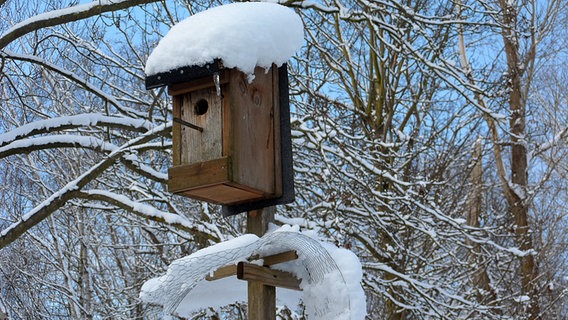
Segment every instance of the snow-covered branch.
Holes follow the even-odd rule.
[[[3,59],[7,59],[24,61],[36,64],[46,69],[54,72],[68,79],[92,93],[113,105],[119,112],[132,117],[144,117],[146,114],[125,106],[112,95],[109,94],[98,88],[76,74],[47,61],[36,56],[20,54],[8,51],[4,53],[0,51],[0,55]]]
[[[117,149],[116,146],[103,140],[93,137],[74,135],[55,135],[17,140],[0,148],[0,158],[2,158],[16,154],[46,149],[59,148],[79,148],[97,150],[107,152],[111,152]]]
[[[101,0],[88,3],[67,8],[51,11],[37,15],[14,25],[0,36],[0,50],[4,49],[11,42],[28,33],[44,28],[50,27],[75,21],[98,15],[102,13],[116,11],[143,4],[155,2],[159,0]]]
[[[125,196],[105,190],[87,190],[76,193],[76,197],[91,201],[103,201],[134,214],[145,219],[169,225],[177,229],[185,231],[193,235],[217,242],[221,240],[216,236],[214,231],[210,230],[206,227],[177,214],[160,210],[150,205],[135,201]]]
[[[129,141],[120,147],[113,150],[106,158],[95,165],[75,179],[69,182],[62,188],[53,194],[47,199],[21,217],[20,220],[15,222],[0,233],[0,249],[6,246],[15,240],[25,232],[46,218],[52,213],[63,206],[66,202],[72,198],[84,187],[95,179],[114,164],[125,154],[131,152],[131,149],[137,145],[143,144],[160,136],[165,132],[171,129],[165,125],[161,125]]]
[[[144,132],[151,129],[155,126],[148,121],[143,119],[138,119],[126,117],[107,116],[97,113],[88,113],[84,114],[69,116],[64,116],[55,118],[40,120],[25,124],[5,133],[0,134],[0,147],[3,147],[17,140],[21,140],[33,136],[82,127],[88,127],[103,126],[113,128],[125,129],[133,131]]]

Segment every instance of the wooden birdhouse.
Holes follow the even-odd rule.
[[[252,209],[246,203],[258,203],[260,207],[293,200],[293,189],[289,119],[288,90],[286,65],[279,68],[274,66],[268,70],[257,67],[254,73],[254,79],[249,81],[250,76],[236,69],[224,68],[220,60],[205,66],[190,66],[146,78],[146,88],[151,88],[166,85],[173,101],[173,165],[168,172],[168,187],[170,192],[196,199],[231,206],[234,213]]]

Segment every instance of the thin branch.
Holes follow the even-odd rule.
[[[75,83],[104,100],[112,104],[117,110],[126,115],[134,117],[144,117],[146,114],[125,106],[121,103],[112,95],[108,94],[90,83],[76,74],[53,64],[36,56],[30,55],[23,55],[8,51],[0,52],[0,57],[15,60],[28,62],[36,64],[46,69],[57,73]]]
[[[169,131],[171,127],[163,125],[154,129],[143,135],[133,139],[111,153],[103,160],[91,168],[76,179],[72,181],[51,196],[26,214],[22,216],[20,220],[15,222],[7,228],[0,232],[0,249],[4,248],[30,229],[42,221],[54,212],[66,204],[67,201],[77,196],[80,190],[95,179],[107,169],[111,167],[120,158],[126,153],[129,153],[132,147],[150,141],[163,134],[164,131]]]
[[[101,190],[89,190],[76,193],[77,197],[80,198],[92,201],[103,201],[130,212],[142,218],[153,221],[169,225],[181,230],[188,232],[196,237],[201,237],[212,240],[219,243],[220,239],[207,231],[204,227],[199,228],[195,221],[191,221],[185,217],[173,213],[162,211],[150,205],[134,201],[123,195]]]
[[[34,16],[15,25],[3,34],[0,38],[0,50],[4,48],[13,41],[26,34],[37,30],[58,25],[80,20],[108,12],[116,11],[143,4],[157,2],[160,0],[125,0],[121,1],[103,0],[98,0],[90,3],[52,11],[47,12]],[[7,0],[1,0],[0,5]]]
[[[45,119],[36,121],[32,123],[25,124],[10,131],[0,135],[0,148],[1,148],[17,140],[21,140],[35,135],[39,135],[84,127],[91,127],[102,126],[112,128],[116,128],[139,132],[146,132],[152,128],[153,124],[146,120],[111,116],[107,116],[97,113],[87,113],[76,115]]]

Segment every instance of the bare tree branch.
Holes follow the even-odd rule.
[[[114,106],[122,113],[129,116],[138,117],[143,117],[144,114],[131,108],[126,107],[113,96],[106,93],[102,90],[96,87],[84,79],[75,74],[74,73],[59,67],[35,56],[18,54],[11,52],[0,52],[0,57],[5,58],[33,63],[39,65],[48,70],[55,72],[79,85],[88,91],[107,101]]]
[[[27,153],[34,151],[49,149],[66,148],[76,148],[87,149],[110,152],[117,148],[113,144],[97,138],[88,136],[72,135],[53,135],[41,137],[19,140],[0,148],[0,158],[11,156],[16,154]]]
[[[137,132],[146,132],[154,126],[149,122],[145,120],[111,116],[107,116],[96,113],[84,114],[39,120],[32,123],[26,124],[14,129],[4,134],[0,134],[0,148],[1,148],[15,141],[30,137],[35,135],[39,135],[83,127],[91,127],[100,126],[114,128],[124,129]]]
[[[9,43],[26,34],[39,29],[50,27],[75,21],[98,15],[105,12],[110,12],[124,9],[135,6],[159,1],[157,0],[125,0],[116,2],[114,1],[103,0],[101,1],[94,1],[90,3],[44,13],[28,19],[15,25],[0,37],[0,49],[5,48]]]
[[[165,131],[169,131],[171,127],[163,125],[151,131],[126,143],[117,150],[108,155],[105,159],[94,166],[77,178],[69,183],[33,209],[23,216],[20,221],[14,223],[0,233],[0,249],[10,244],[25,232],[45,219],[52,213],[60,208],[76,195],[85,186],[96,178],[115,163],[125,153],[130,152],[131,148],[136,145],[148,142],[161,135]]]
[[[195,221],[191,221],[184,217],[173,213],[158,210],[152,206],[133,201],[126,197],[115,193],[99,190],[89,190],[76,193],[76,197],[94,201],[103,201],[125,210],[129,211],[142,218],[153,221],[167,224],[177,229],[185,231],[198,237],[212,240],[217,243],[221,240],[210,232],[206,232],[205,228],[200,228],[196,225]]]

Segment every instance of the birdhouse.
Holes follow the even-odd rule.
[[[254,73],[254,79],[250,81],[251,76],[233,68],[224,68],[220,59],[204,66],[189,66],[146,78],[146,88],[151,88],[166,85],[173,101],[173,165],[168,171],[168,187],[170,192],[200,200],[233,207],[232,211],[241,212],[252,208],[243,204],[258,203],[260,207],[293,200],[293,187],[288,97],[288,89],[286,65],[279,68],[275,66],[267,70],[257,67]]]

